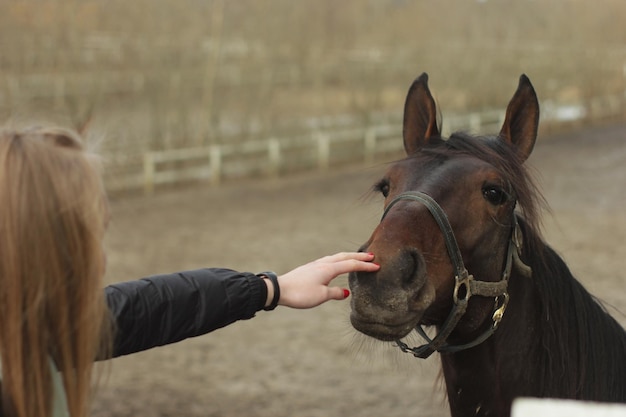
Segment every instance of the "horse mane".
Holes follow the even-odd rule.
[[[484,136],[474,136],[461,132],[455,132],[449,139],[435,138],[422,150],[436,158],[446,158],[453,153],[469,154],[488,162],[505,175],[517,201],[517,215],[523,237],[523,261],[531,267],[539,324],[532,339],[536,345],[532,347],[535,374],[530,377],[534,395],[552,397],[620,401],[626,400],[626,331],[584,287],[573,275],[561,257],[545,243],[540,233],[540,209],[548,209],[547,204],[528,169],[513,147],[496,137]],[[514,344],[515,340],[504,342]]]
[[[519,221],[524,239],[523,253],[532,255],[525,260],[533,270],[532,278],[538,302],[539,327],[537,331],[534,362],[537,373],[534,381],[536,392],[542,396],[610,401],[624,401],[626,397],[626,332],[615,319],[611,317],[599,301],[589,293],[573,275],[561,257],[550,247],[537,237],[536,233],[521,217]]]

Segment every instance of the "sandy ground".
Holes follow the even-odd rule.
[[[300,311],[280,308],[195,339],[110,361],[106,365],[107,377],[97,393],[93,415],[98,417],[127,416],[313,417],[352,416],[447,416],[448,410],[439,375],[439,360],[436,355],[425,361],[412,358],[390,345],[361,337],[350,327],[348,302],[330,302],[314,310]],[[343,250],[354,250],[367,239],[382,212],[380,198],[365,198],[368,190],[384,169],[384,164],[346,168],[332,173],[306,175],[269,181],[252,181],[215,188],[197,187],[164,191],[152,197],[113,199],[113,220],[107,242],[109,250],[108,281],[128,280],[151,274],[216,265],[249,271],[274,270],[280,273],[321,256]],[[626,326],[626,291],[623,269],[626,245],[626,126],[611,126],[540,139],[529,162],[536,168],[542,189],[554,213],[545,215],[544,229],[546,240],[562,255],[577,277],[609,306],[610,312]],[[337,284],[347,286],[346,276],[338,278]]]

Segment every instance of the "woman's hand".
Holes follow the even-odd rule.
[[[350,294],[348,289],[328,286],[331,281],[338,276],[346,273],[359,271],[368,272],[375,272],[381,267],[373,261],[374,255],[370,253],[339,253],[334,255],[324,257],[296,268],[289,272],[278,277],[280,296],[278,304],[294,308],[303,309],[312,308],[332,299],[339,300],[347,298]],[[268,289],[268,298],[265,306],[270,304],[273,297],[273,287],[267,279]]]

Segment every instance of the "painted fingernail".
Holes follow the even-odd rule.
[[[373,257],[375,256],[374,253],[370,252],[368,252],[369,255]]]
[[[350,295],[350,291],[347,289],[343,289],[343,291],[344,299],[348,297]]]

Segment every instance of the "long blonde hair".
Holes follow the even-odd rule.
[[[51,414],[53,395],[50,359],[61,373],[69,412],[72,417],[87,416],[92,384],[91,377],[94,358],[108,342],[105,337],[108,321],[102,287],[105,261],[102,244],[108,210],[98,165],[94,157],[86,151],[80,137],[74,132],[57,128],[36,128],[28,130],[0,132],[0,352],[2,372],[2,416],[20,417],[47,416]]]

